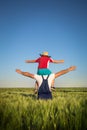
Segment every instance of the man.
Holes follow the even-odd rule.
[[[76,69],[76,66],[72,66],[64,70],[62,70],[54,74],[55,73],[50,74],[48,78],[48,75],[44,75],[42,76],[37,74],[33,74],[28,72],[22,72],[21,70],[17,69],[16,68],[16,72],[22,75],[32,78],[36,80],[38,84],[38,98],[43,99],[52,99],[52,95],[51,90],[52,83],[54,79],[62,75],[67,73]],[[44,81],[45,80],[47,81]]]

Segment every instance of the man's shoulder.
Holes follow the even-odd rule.
[[[41,77],[41,75],[35,74],[34,73],[34,78],[37,79]]]
[[[42,75],[34,74],[34,77],[42,77]],[[49,76],[49,77],[53,77],[56,75],[53,73],[52,72]],[[48,76],[49,75],[43,75],[44,78],[48,77]]]
[[[54,75],[56,74],[52,73],[49,75],[43,75],[43,76],[46,80],[47,76],[49,78],[54,78],[56,76]],[[40,77],[42,77],[41,74]]]
[[[53,74],[52,72],[49,76],[54,78],[55,76],[54,72]]]

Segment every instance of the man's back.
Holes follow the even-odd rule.
[[[51,92],[52,81],[55,79],[55,74],[53,72],[51,75],[50,73],[48,80],[48,85]],[[38,83],[38,87],[40,87],[43,81],[43,79],[41,75],[35,74],[34,77],[35,79]],[[47,76],[49,75],[43,75],[44,79],[47,79]]]
[[[49,76],[49,74],[45,80],[43,76],[42,77],[43,80],[42,83],[39,88],[38,93],[38,99],[52,99],[52,94],[49,88],[48,80]]]

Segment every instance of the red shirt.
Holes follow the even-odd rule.
[[[53,62],[53,59],[49,58],[51,57],[46,56],[42,56],[38,58],[38,60],[37,58],[35,62],[38,62],[38,69],[48,68],[49,66],[49,62]]]

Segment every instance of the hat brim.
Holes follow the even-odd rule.
[[[50,57],[52,56],[40,54],[40,56],[43,56]]]

